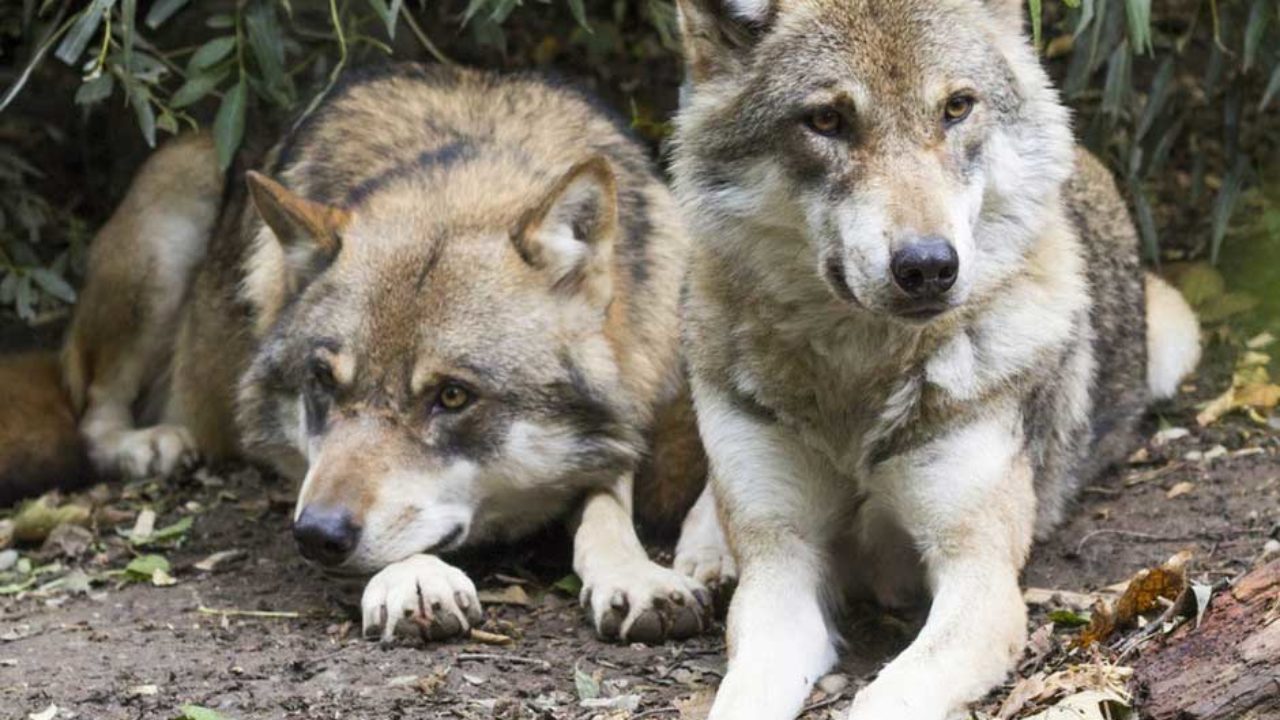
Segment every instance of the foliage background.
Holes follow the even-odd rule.
[[[345,69],[391,57],[502,68],[544,68],[569,76],[599,92],[658,150],[677,102],[680,74],[676,20],[671,0],[10,0],[0,5],[0,223],[0,308],[38,326],[64,318],[82,270],[89,231],[107,216],[148,147],[185,128],[211,126],[225,166],[246,138],[269,137],[315,104]],[[1130,200],[1150,263],[1200,258],[1225,268],[1236,293],[1216,292],[1208,312],[1229,315],[1261,304],[1280,314],[1280,132],[1280,0],[1160,0],[1154,8],[1151,0],[1028,0],[1028,19],[1046,63],[1075,111],[1078,136],[1109,163]]]

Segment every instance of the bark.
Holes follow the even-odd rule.
[[[1143,696],[1143,717],[1152,720],[1280,720],[1280,559],[1252,571],[1227,590],[1213,598],[1198,630],[1191,622],[1145,648],[1134,665],[1139,694]]]

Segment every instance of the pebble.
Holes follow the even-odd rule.
[[[11,570],[17,564],[19,557],[18,551],[12,549],[0,551],[0,572],[5,572]]]
[[[818,681],[817,688],[829,696],[833,696],[839,694],[848,687],[849,681],[845,675],[837,673],[833,673],[825,676]]]

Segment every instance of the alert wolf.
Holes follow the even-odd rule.
[[[293,531],[303,556],[335,572],[373,574],[362,599],[364,627],[389,639],[399,630],[423,631],[433,639],[464,632],[481,617],[473,581],[439,555],[474,544],[513,540],[566,515],[575,529],[574,566],[584,582],[583,601],[601,635],[636,641],[688,636],[705,627],[711,599],[706,586],[732,574],[709,496],[698,502],[704,466],[678,356],[678,296],[688,243],[672,199],[641,148],[579,92],[531,77],[394,65],[352,76],[269,152],[258,170],[224,183],[208,136],[180,138],[152,156],[93,247],[88,281],[65,345],[62,370],[91,457],[100,470],[132,476],[169,474],[192,457],[248,456],[300,482]],[[693,506],[676,571],[651,562],[636,536],[635,514],[664,521]]]
[[[1146,403],[1171,394],[1199,357],[1198,324],[1177,291],[1141,271],[1133,225],[1108,173],[1073,143],[1067,115],[1025,36],[1019,0],[679,0],[689,82],[672,152],[675,184],[694,237],[686,305],[686,349],[695,404],[716,494],[741,577],[728,619],[729,667],[710,716],[715,720],[783,720],[796,716],[811,685],[836,659],[838,614],[848,600],[866,597],[894,607],[932,598],[927,621],[915,641],[854,698],[853,720],[936,720],[953,716],[1003,678],[1024,643],[1026,614],[1017,579],[1034,538],[1050,533],[1081,481],[1117,458]]]

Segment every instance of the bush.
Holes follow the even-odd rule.
[[[666,132],[678,82],[676,21],[672,0],[542,0],[526,7],[521,0],[478,0],[406,4],[401,0],[155,0],[141,8],[136,0],[88,0],[74,13],[69,2],[25,2],[0,8],[0,35],[19,57],[18,71],[0,102],[0,111],[11,104],[46,63],[78,70],[79,84],[62,102],[86,109],[126,105],[145,143],[153,146],[161,135],[210,124],[225,168],[244,139],[248,119],[296,117],[313,109],[345,69],[378,56],[421,57],[505,67],[557,64],[597,78],[611,100],[630,106],[634,126],[656,144]],[[1232,217],[1247,189],[1258,184],[1261,160],[1276,152],[1277,136],[1263,127],[1280,97],[1280,4],[1272,0],[1165,0],[1154,11],[1149,0],[1029,0],[1029,16],[1036,40],[1074,109],[1083,140],[1112,166],[1130,196],[1149,259],[1157,263],[1163,255],[1206,255],[1216,263]],[[50,220],[49,204],[29,188],[39,173],[0,141],[0,302],[27,318],[74,297],[65,279],[83,239],[64,228],[54,243],[40,238]],[[1208,204],[1208,215],[1188,208]],[[1185,231],[1170,241],[1170,229]]]

